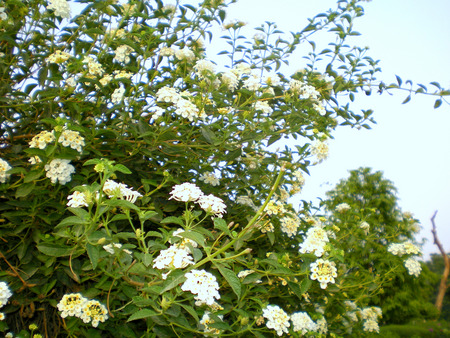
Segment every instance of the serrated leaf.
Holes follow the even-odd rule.
[[[28,195],[32,192],[34,188],[34,184],[30,182],[31,183],[25,183],[19,186],[20,187],[16,190],[15,197],[16,198],[24,197]]]
[[[170,216],[165,218],[159,223],[166,224],[170,224],[172,223],[177,224],[181,226],[184,226],[184,224],[183,220],[178,217],[172,216]]]
[[[197,232],[191,231],[183,231],[185,232],[178,233],[177,236],[178,236],[190,239],[194,241],[202,247],[204,247],[204,244],[205,240],[204,236]]]
[[[239,279],[233,271],[227,268],[226,268],[220,264],[215,264],[221,274],[225,279],[231,287],[234,292],[237,296],[239,299],[241,295],[241,283]]]
[[[179,305],[185,309],[196,321],[197,322],[199,322],[199,318],[196,312],[193,307],[180,303]]]
[[[27,183],[31,182],[41,177],[43,170],[38,170],[40,171],[30,171],[24,178],[24,182]]]
[[[127,321],[128,322],[135,320],[144,319],[153,316],[157,316],[159,315],[156,311],[148,309],[141,309],[130,316]]]
[[[98,264],[99,256],[99,247],[97,246],[93,246],[92,244],[88,243],[86,245],[86,250],[88,254],[93,269],[97,269],[96,268]]]
[[[69,247],[56,244],[48,243],[42,243],[37,245],[37,249],[44,254],[48,256],[57,257],[61,257],[68,256],[72,253],[74,248],[73,247]]]
[[[221,231],[231,237],[231,233],[225,221],[221,218],[215,218],[214,221],[214,228],[215,228]]]
[[[131,174],[132,172],[125,166],[121,164],[117,164],[113,166],[113,170],[116,171],[118,171],[125,174]]]
[[[186,280],[186,277],[184,276],[184,272],[178,270],[171,273],[166,281],[163,285],[159,293],[160,294],[162,294],[167,291],[172,289],[182,283]]]

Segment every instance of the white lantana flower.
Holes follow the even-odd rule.
[[[52,183],[56,183],[58,182],[63,185],[71,180],[71,174],[75,173],[75,168],[71,165],[69,160],[63,159],[53,159],[50,163],[45,165],[46,175],[49,179],[50,178]]]
[[[58,310],[62,312],[61,315],[62,318],[66,318],[68,316],[74,316],[80,318],[82,314],[82,307],[88,300],[79,293],[72,293],[70,294],[65,294],[57,305]]]
[[[219,287],[215,276],[209,273],[204,270],[196,270],[194,269],[189,272],[185,274],[186,280],[180,288],[184,291],[189,291],[196,295],[194,300],[202,301],[208,305],[212,305],[215,301],[215,299],[220,299],[220,295],[218,291]]]
[[[325,289],[329,283],[335,283],[335,277],[337,277],[337,270],[335,266],[335,263],[327,260],[319,259],[315,262],[310,264],[311,274],[310,278],[313,280],[318,280],[322,289]]]
[[[346,203],[342,203],[338,205],[335,208],[337,212],[342,213],[346,212],[346,211],[351,209],[350,205]]]
[[[209,213],[213,214],[218,217],[222,218],[224,213],[226,212],[226,206],[223,201],[223,200],[210,194],[211,195],[204,195],[199,198],[198,203],[202,209]]]
[[[168,199],[174,199],[178,201],[185,202],[195,202],[199,200],[203,195],[203,193],[200,189],[199,187],[192,183],[184,183],[179,185],[175,185],[170,193],[171,197]]]
[[[268,305],[263,311],[263,317],[268,320],[266,325],[269,329],[273,329],[277,332],[278,336],[282,336],[284,333],[288,334],[288,329],[290,325],[290,318],[285,311],[276,305]]]
[[[291,315],[291,319],[293,326],[294,333],[295,332],[301,331],[301,334],[304,335],[308,333],[310,331],[316,331],[316,324],[310,317],[306,312],[296,312]]]
[[[63,130],[58,140],[58,143],[60,143],[65,147],[69,147],[73,149],[78,151],[80,153],[82,152],[82,148],[85,144],[84,139],[82,136],[80,136],[79,132],[70,130]]]
[[[127,45],[120,45],[115,51],[115,58],[114,56],[113,60],[123,63],[127,64],[131,61],[130,60],[129,54],[135,50],[131,47]]]
[[[54,140],[55,142],[55,136],[53,131],[51,132],[47,131],[43,131],[38,134],[32,138],[32,139],[29,143],[30,148],[34,148],[45,149],[48,144],[53,142]]]
[[[84,323],[91,323],[92,327],[97,327],[100,322],[105,322],[108,317],[108,312],[105,306],[96,300],[89,300],[83,304],[80,319],[82,319]]]
[[[47,9],[49,9],[54,10],[54,14],[63,18],[70,18],[71,14],[70,6],[68,2],[65,0],[49,0],[49,4],[50,3],[47,7]]]
[[[74,191],[74,193],[68,196],[68,200],[69,200],[67,204],[68,207],[78,208],[81,207],[88,207],[88,205],[85,193],[83,192],[78,191]]]
[[[216,186],[220,184],[220,182],[219,180],[213,172],[206,172],[200,175],[199,180],[204,181],[204,183],[209,184],[213,186]]]
[[[124,96],[125,90],[125,88],[121,85],[119,88],[115,89],[111,97],[111,102],[114,104],[120,104],[122,101]]]
[[[11,169],[13,169],[12,168],[7,161],[6,161],[1,158],[0,159],[0,183],[5,183],[8,178],[9,180],[10,174],[7,174],[7,171]]]
[[[418,278],[421,272],[422,268],[420,264],[415,258],[411,257],[407,259],[406,259],[404,263],[405,267],[407,268],[408,272],[411,275],[413,275]]]
[[[7,283],[5,282],[0,282],[0,308],[4,306],[12,295],[12,293]]]

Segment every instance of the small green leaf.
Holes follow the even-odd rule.
[[[180,303],[179,305],[185,309],[196,321],[197,322],[199,322],[199,318],[195,310],[191,306],[184,304]]]
[[[204,247],[204,244],[205,240],[204,236],[197,232],[191,231],[185,231],[178,234],[176,235],[181,237],[190,239],[194,241],[202,247]]]
[[[95,269],[96,269],[98,263],[99,257],[99,247],[97,246],[93,246],[92,244],[88,243],[86,245],[86,249],[91,263],[94,270]]]
[[[19,186],[20,187],[16,190],[15,197],[16,198],[24,197],[28,195],[32,192],[34,188],[34,184],[30,182],[31,183],[25,183]]]
[[[37,249],[44,254],[48,256],[57,257],[61,257],[68,256],[74,251],[74,247],[68,247],[56,244],[48,243],[42,243],[37,245]]]
[[[180,225],[180,226],[184,226],[184,223],[182,219],[178,217],[172,216],[170,216],[165,218],[159,223],[166,224],[170,224],[172,223]]]
[[[133,314],[128,318],[127,322],[134,321],[132,320],[144,319],[153,316],[158,316],[159,314],[155,311],[148,309],[141,309]]]
[[[411,100],[411,96],[410,95],[401,103],[404,104],[405,104]]]
[[[440,107],[442,103],[442,101],[443,100],[439,99],[435,101],[434,107],[435,109]]]
[[[117,164],[113,166],[113,170],[116,171],[118,171],[125,174],[131,174],[132,172],[125,166],[121,164]]]
[[[397,75],[395,75],[399,86],[401,86],[402,82],[402,79]]]
[[[163,294],[167,291],[172,289],[185,281],[186,279],[185,275],[183,271],[176,270],[171,273],[165,283],[164,283],[162,288],[159,294]]]
[[[225,221],[221,218],[215,218],[214,221],[214,228],[215,228],[221,231],[231,237],[231,234],[229,229]]]
[[[231,287],[236,295],[237,295],[239,299],[241,295],[241,284],[239,279],[233,271],[227,268],[226,268],[220,264],[215,264],[221,274],[225,279]]]
[[[36,171],[30,171],[24,178],[24,182],[27,183],[31,182],[37,179],[39,179],[43,172],[43,170],[40,170]]]
[[[111,200],[106,200],[102,202],[102,204],[113,207],[120,207],[126,209],[131,209],[136,211],[140,211],[140,210],[137,206],[130,202],[126,200],[117,199],[113,199]]]

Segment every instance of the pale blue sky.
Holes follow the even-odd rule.
[[[450,106],[444,104],[437,110],[433,109],[434,97],[416,96],[406,105],[401,105],[407,93],[394,92],[395,96],[372,94],[359,102],[360,109],[374,109],[377,123],[370,131],[341,128],[330,143],[330,158],[312,170],[300,199],[311,200],[321,197],[341,179],[348,176],[348,171],[365,165],[384,172],[385,177],[393,181],[398,190],[401,210],[412,212],[421,222],[423,229],[417,237],[429,239],[424,247],[425,259],[438,248],[432,242],[430,218],[435,210],[439,210],[436,218],[438,233],[446,250],[450,252],[450,150]],[[395,82],[395,75],[424,84],[430,89],[429,81],[437,81],[445,88],[450,88],[450,22],[447,17],[450,12],[450,0],[435,0],[428,2],[421,0],[375,0],[364,4],[366,14],[355,22],[355,30],[363,34],[354,40],[355,44],[370,47],[370,56],[381,61],[380,65],[384,73],[377,77],[388,83]],[[336,0],[307,1],[303,0],[282,0],[275,2],[271,0],[241,0],[229,7],[227,19],[237,19],[247,22],[250,28],[256,27],[265,21],[275,22],[284,32],[297,31],[306,26],[308,18],[336,6]],[[292,71],[300,68],[293,59],[291,63]],[[214,59],[213,55],[209,53],[208,58]],[[252,36],[252,32],[244,35]]]

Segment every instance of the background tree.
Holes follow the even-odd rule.
[[[394,185],[391,181],[383,177],[383,173],[369,168],[360,168],[350,171],[349,177],[340,181],[335,188],[327,193],[327,197],[322,203],[331,215],[330,221],[339,228],[337,240],[345,243],[345,260],[352,263],[347,265],[348,271],[371,271],[367,278],[361,285],[360,291],[351,293],[351,298],[360,302],[381,307],[383,311],[383,323],[405,323],[414,318],[432,319],[437,317],[436,309],[430,301],[430,297],[433,293],[437,277],[420,263],[415,260],[414,269],[407,263],[413,255],[420,254],[420,250],[416,245],[414,237],[420,226],[410,213],[403,213],[400,208]],[[394,272],[388,279],[375,283],[371,282],[378,276],[385,275],[388,270]],[[393,261],[405,262],[394,267]],[[361,291],[366,289],[367,293]]]

